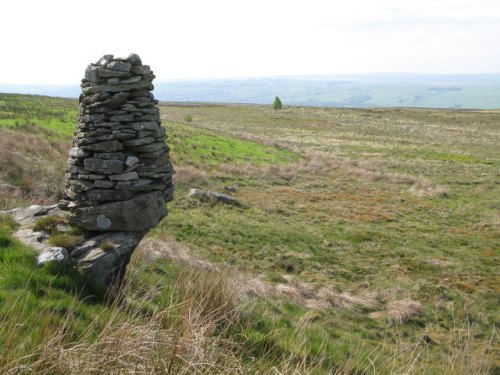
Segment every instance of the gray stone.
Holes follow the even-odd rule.
[[[133,65],[129,63],[114,61],[110,61],[112,62],[108,63],[107,67],[109,70],[116,71],[129,72],[132,66]]]
[[[96,180],[94,183],[94,187],[96,188],[109,189],[114,187],[116,183],[112,181],[106,180]]]
[[[105,127],[113,129],[123,127],[123,126],[124,125],[119,122],[114,122],[108,121],[106,122],[98,122],[92,125],[91,124],[91,128],[98,128]]]
[[[120,160],[111,160],[92,158],[88,158],[84,160],[84,165],[87,170],[107,175],[112,175],[122,173],[125,169],[125,163]]]
[[[125,140],[134,138],[134,134],[128,133],[118,132],[109,135],[105,135],[97,137],[97,141],[112,140]]]
[[[51,235],[47,232],[43,230],[38,232],[34,232],[32,233],[36,235],[36,240],[39,242],[41,242],[48,239],[50,236]],[[60,230],[60,226],[63,224],[59,224],[56,226],[59,231],[63,232],[65,230]]]
[[[146,152],[141,152],[138,156],[142,158],[155,158],[159,157],[165,153],[165,149],[164,151],[163,149],[155,152],[151,152],[145,153]]]
[[[107,80],[107,84],[116,85],[114,84],[119,84],[121,82],[119,78],[113,77],[115,78],[108,78]]]
[[[159,110],[156,108],[141,108],[141,113],[148,114],[158,114],[159,116]]]
[[[37,258],[37,266],[42,266],[43,264],[50,263],[66,264],[69,260],[69,255],[66,249],[59,247],[53,247],[48,250],[41,253]]]
[[[117,108],[127,102],[127,94],[125,93],[117,93],[110,98],[106,100],[99,103],[97,104],[100,106],[110,108]]]
[[[233,197],[228,195],[216,192],[209,192],[208,195],[209,198],[214,201],[232,205],[239,206],[240,205],[238,201]]]
[[[120,107],[120,108],[128,112],[136,112],[141,110],[139,109],[133,105],[129,104],[125,104]]]
[[[106,288],[119,284],[123,278],[132,253],[144,235],[139,232],[112,232],[93,237],[81,246],[77,248],[70,254],[75,261],[77,268],[81,274],[99,286]],[[108,245],[104,249],[104,244]]]
[[[91,86],[82,88],[83,95],[87,95],[102,92],[114,93],[119,92],[124,92],[139,89],[143,89],[143,88],[151,90],[154,88],[151,82],[147,80],[143,80],[135,83],[123,84],[121,83],[117,85],[105,85]]]
[[[103,67],[107,66],[108,63],[113,59],[113,55],[105,55],[98,61],[97,65],[103,66]]]
[[[157,131],[147,130],[138,130],[136,133],[136,138],[143,138],[153,136],[156,132]]]
[[[136,122],[131,125],[132,129],[137,130],[157,130],[159,126],[158,122]]]
[[[142,62],[140,57],[136,54],[135,53],[130,53],[126,59],[127,62],[133,65],[137,66],[141,66]]]
[[[127,111],[119,109],[114,109],[116,110],[112,110],[107,113],[110,115],[120,115],[127,114]]]
[[[137,166],[139,162],[139,158],[138,158],[134,156],[128,156],[125,162],[125,165],[128,167],[133,167]]]
[[[113,59],[114,55],[112,54],[105,54],[107,55],[103,55],[102,59],[104,59],[110,61]]]
[[[191,197],[203,200],[207,200],[208,199],[208,195],[202,190],[201,189],[193,188],[192,190],[191,188],[188,194],[188,197]]]
[[[133,171],[131,172],[129,172],[117,175],[110,175],[109,178],[110,180],[115,181],[125,181],[138,180],[139,178],[137,172]]]
[[[133,66],[132,69],[132,73],[142,75],[146,75],[151,73],[151,70],[149,66],[147,65],[139,65],[137,66]]]
[[[67,225],[62,224],[58,224],[57,223],[56,228],[59,232],[69,232],[71,229],[71,227]],[[48,233],[46,238],[43,239],[48,239],[49,237]]]
[[[99,151],[110,152],[119,151],[123,150],[123,146],[121,142],[116,140],[112,140],[108,141],[105,141],[92,144],[81,147],[88,152],[88,150],[93,151]]]
[[[99,72],[99,68],[94,66],[88,66],[85,72],[85,79],[91,82],[92,83],[97,83],[100,81]]]
[[[129,147],[135,152],[151,152],[162,151],[167,152],[167,146],[163,143],[154,143],[146,145]]]
[[[124,146],[138,146],[150,144],[155,142],[155,139],[152,137],[145,137],[143,138],[126,140],[122,142]]]
[[[140,76],[133,76],[133,77],[126,79],[122,80],[122,83],[125,84],[133,83],[138,82],[142,80],[142,77]]]
[[[134,121],[134,115],[130,114],[127,114],[123,115],[118,115],[112,116],[110,117],[110,121],[125,122],[129,122]]]
[[[97,224],[97,219],[101,214],[112,222],[106,230],[115,231],[144,231],[156,226],[161,219],[167,214],[164,200],[159,190],[148,193],[139,194],[126,201],[120,201],[102,204],[97,206],[93,206],[75,209],[72,216],[70,216],[70,222],[88,230],[95,231],[100,231],[104,230]]]
[[[160,120],[160,118],[158,114],[152,114],[150,115],[143,115],[137,118],[138,121],[155,121],[159,122]]]
[[[69,165],[68,168],[68,172],[70,172],[72,174],[87,174],[88,172],[87,170],[79,166],[71,165]]]
[[[134,193],[124,190],[106,190],[96,189],[87,192],[89,199],[99,201],[119,201],[129,199]]]
[[[70,184],[72,190],[77,193],[81,193],[91,189],[93,188],[93,183],[86,180],[82,180],[78,179],[80,180],[70,180],[69,182],[69,186]],[[88,160],[90,159],[85,159]]]
[[[72,147],[69,152],[69,156],[75,158],[82,158],[90,156],[90,153],[78,147]]]
[[[114,160],[126,160],[127,156],[125,153],[121,152],[116,152],[112,153],[96,153],[94,156],[94,157],[99,159]]]
[[[98,122],[106,120],[106,115],[104,114],[88,114],[84,115],[79,115],[78,117],[78,121],[87,123],[94,122]]]
[[[126,72],[109,70],[110,69],[105,69],[101,68],[99,71],[99,76],[103,78],[115,78],[113,77],[120,78],[126,78],[130,77],[130,73]]]
[[[76,178],[80,179],[91,180],[100,180],[105,178],[105,176],[97,174],[81,174]]]

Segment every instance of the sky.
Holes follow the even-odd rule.
[[[278,76],[372,73],[428,73],[449,74],[472,73],[500,73],[500,0],[283,0],[141,0],[86,0],[82,1],[34,0],[9,0],[0,2],[0,84],[78,84],[87,65],[106,53],[125,57],[132,52],[139,54],[144,64],[150,65],[158,79],[206,79]]]

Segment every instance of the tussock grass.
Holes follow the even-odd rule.
[[[21,205],[25,205],[29,202],[38,202],[44,204],[54,203],[61,195],[63,188],[63,182],[66,159],[70,141],[47,138],[36,132],[28,134],[0,128],[0,209],[9,209]]]

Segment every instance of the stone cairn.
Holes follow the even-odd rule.
[[[138,55],[132,53],[126,58],[115,58],[111,55],[105,55],[97,62],[88,66],[82,81],[78,122],[69,156],[64,195],[59,205],[61,209],[69,211],[69,222],[95,234],[87,242],[71,251],[70,255],[84,275],[101,285],[108,287],[122,278],[133,250],[148,230],[155,226],[167,213],[165,203],[173,198],[172,169],[166,143],[165,129],[161,125],[157,103],[152,94],[154,76],[149,66],[143,65]],[[100,246],[104,241],[109,245]]]

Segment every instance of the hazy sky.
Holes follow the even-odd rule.
[[[130,52],[138,53],[144,62],[152,67],[158,78],[219,78],[282,75],[393,72],[449,73],[475,73],[500,72],[500,0],[282,0],[163,0],[86,0],[82,1],[30,0],[7,0],[0,3],[0,83],[78,83],[87,65],[107,53],[125,57]]]

